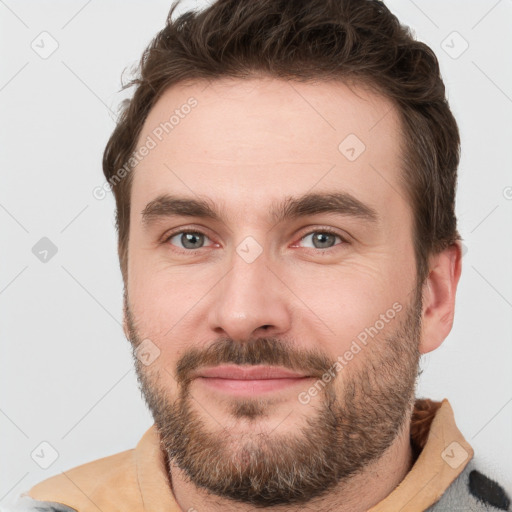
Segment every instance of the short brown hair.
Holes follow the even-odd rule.
[[[437,57],[428,46],[415,40],[407,27],[403,26],[380,0],[218,0],[200,12],[189,11],[173,20],[172,16],[180,0],[170,8],[166,25],[144,51],[135,77],[122,88],[136,86],[132,99],[122,109],[117,125],[106,146],[103,157],[103,173],[113,187],[116,203],[116,221],[118,233],[118,250],[123,278],[126,286],[132,171],[119,181],[117,174],[129,161],[148,113],[165,90],[178,82],[226,77],[245,78],[264,75],[289,80],[306,81],[335,80],[365,85],[391,100],[400,115],[402,134],[402,184],[412,208],[414,219],[413,237],[419,283],[428,275],[428,257],[461,239],[456,227],[455,196],[460,149],[459,131],[446,99]]]

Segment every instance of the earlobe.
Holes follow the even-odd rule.
[[[430,272],[423,286],[422,337],[419,347],[420,353],[428,353],[438,348],[448,335],[452,328],[454,317],[456,292],[461,272],[461,266],[462,252],[460,242],[456,242],[441,252],[431,257],[430,264]]]

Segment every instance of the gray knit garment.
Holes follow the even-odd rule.
[[[510,505],[511,501],[509,497],[501,486],[476,469],[474,459],[471,459],[462,472],[449,487],[437,502],[426,510],[426,512],[466,512],[495,511],[511,511]]]

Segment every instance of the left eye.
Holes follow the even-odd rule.
[[[328,231],[315,231],[303,236],[300,240],[302,241],[311,238],[312,248],[319,249],[328,249],[334,246],[336,238],[343,242],[345,241],[341,236],[335,233]]]

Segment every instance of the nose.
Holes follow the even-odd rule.
[[[263,252],[257,259],[251,262],[247,262],[236,253],[232,260],[232,267],[215,287],[211,299],[211,304],[209,314],[209,326],[218,335],[227,336],[236,341],[243,342],[253,338],[264,336],[275,336],[286,333],[290,328],[291,323],[290,306],[289,301],[292,294],[283,281],[286,281],[268,263]]]

